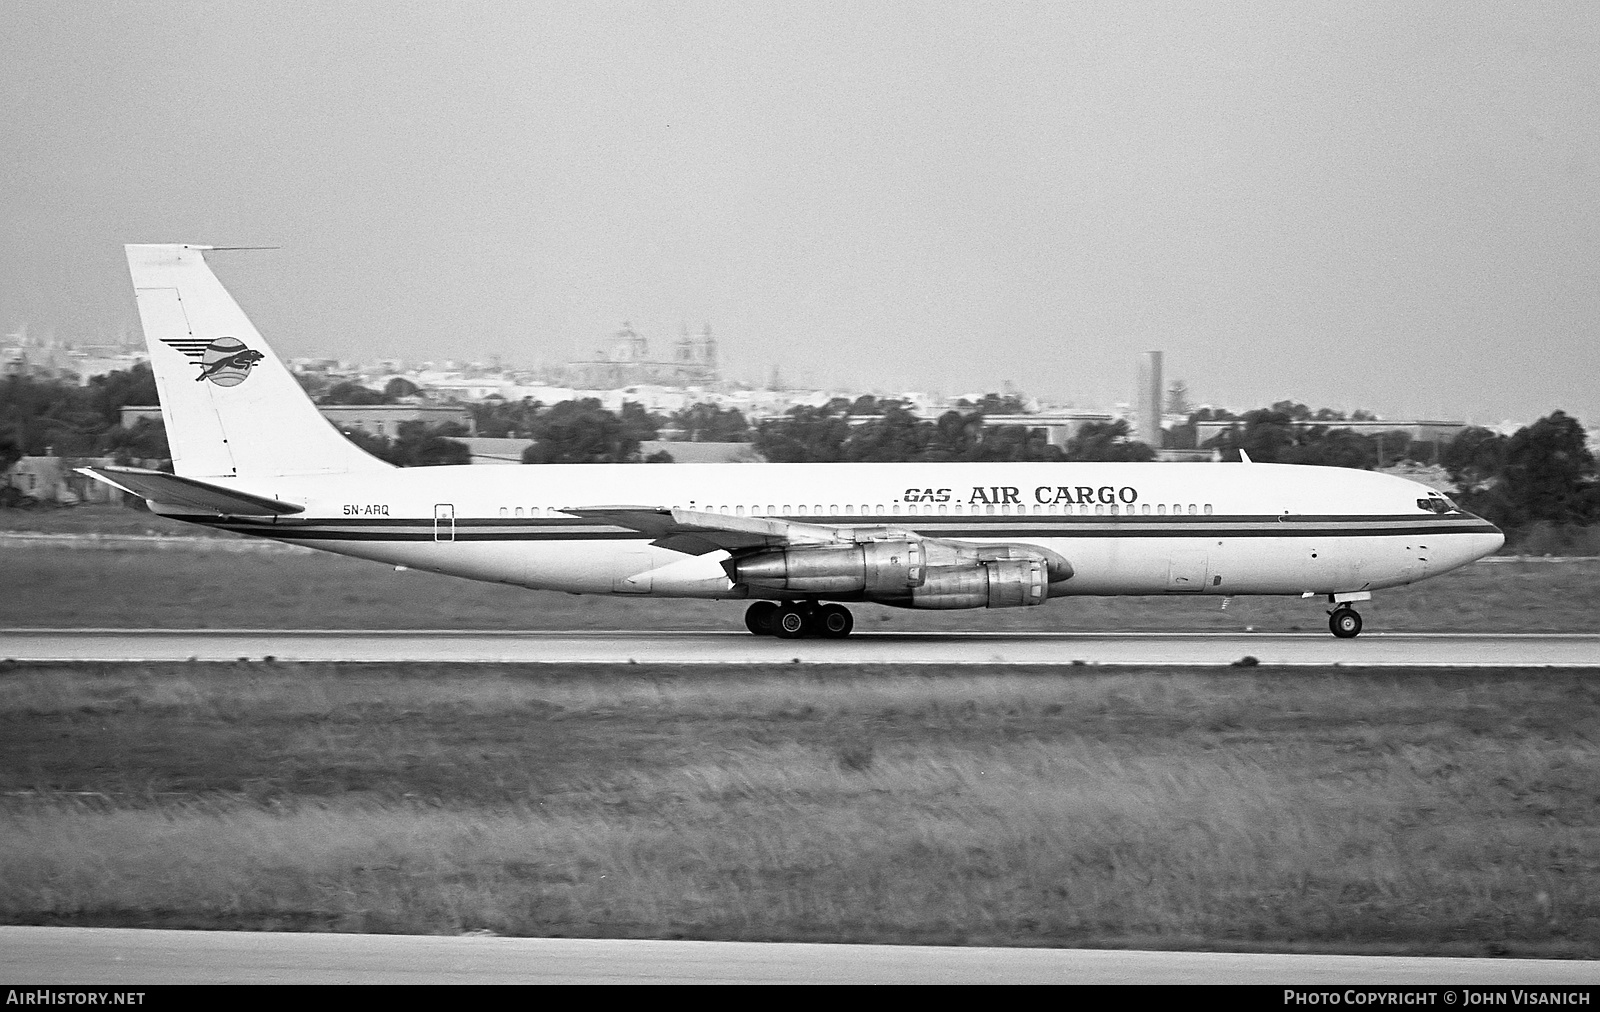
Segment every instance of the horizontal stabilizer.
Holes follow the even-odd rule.
[[[208,483],[167,473],[138,468],[114,466],[78,468],[78,472],[165,507],[230,516],[257,517],[282,515],[304,512],[304,507],[213,485]]]

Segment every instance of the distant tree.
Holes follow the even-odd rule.
[[[842,459],[849,461],[872,462],[896,462],[922,460],[927,447],[932,427],[922,422],[895,402],[885,402],[881,416],[861,425],[852,427],[841,449]]]
[[[383,393],[363,386],[350,380],[333,386],[322,396],[320,403],[328,405],[371,405],[391,403],[391,399]]]
[[[421,388],[411,381],[402,377],[397,376],[390,379],[384,387],[383,395],[387,403],[393,403],[403,398],[419,396],[422,392]]]
[[[1043,429],[1020,425],[983,426],[977,445],[968,453],[967,459],[981,461],[1059,462],[1068,459],[1060,448],[1050,443]]]
[[[1126,420],[1119,419],[1108,423],[1093,422],[1087,423],[1067,442],[1066,459],[1076,461],[1148,461],[1154,459],[1155,451],[1145,443],[1129,439],[1129,427]]]
[[[1503,473],[1504,495],[1514,523],[1543,522],[1562,524],[1584,524],[1600,518],[1597,514],[1596,461],[1586,444],[1585,432],[1577,419],[1558,410],[1512,435],[1506,446],[1506,461]]]
[[[776,462],[816,462],[843,460],[843,445],[849,436],[849,426],[842,413],[833,413],[828,406],[820,408],[801,405],[791,408],[782,418],[764,420],[757,428],[752,446],[765,460]],[[849,404],[844,404],[840,411],[848,410]]]
[[[1356,469],[1371,469],[1378,464],[1377,444],[1370,438],[1347,428],[1330,429],[1320,426],[1315,426],[1300,432],[1298,444],[1285,450],[1279,460],[1285,463],[1344,467]]]
[[[137,460],[167,460],[172,457],[163,421],[141,418],[128,428],[118,426],[108,430],[102,436],[99,449],[102,454],[112,456],[118,464],[127,465]]]
[[[982,443],[984,431],[981,414],[975,412],[967,414],[952,410],[946,412],[932,425],[926,449],[926,459],[932,461],[964,461],[977,459],[978,449]]]
[[[419,421],[399,423],[397,436],[392,445],[395,456],[394,462],[407,467],[471,464],[471,451],[466,445],[448,437],[466,435],[466,429],[457,423],[446,423],[432,428]]]
[[[0,432],[0,473],[6,472],[19,461],[24,454],[21,442],[12,434],[8,432]]]
[[[628,401],[623,403],[619,419],[623,429],[623,439],[632,441],[636,445],[643,442],[656,440],[663,419],[649,412],[639,403]]]
[[[140,362],[127,370],[120,370],[91,378],[87,389],[106,426],[120,426],[122,406],[150,406],[159,404],[159,397],[151,368],[148,363]]]
[[[697,403],[672,414],[667,421],[667,426],[684,431],[687,441],[698,442],[748,442],[751,438],[751,432],[745,416],[737,409],[723,409],[716,405],[708,403]]]
[[[530,437],[536,419],[545,406],[540,402],[527,397],[519,401],[511,402],[496,400],[473,403],[469,407],[477,432],[480,436],[492,438],[509,438]]]
[[[390,439],[358,429],[344,431],[346,438],[369,454],[398,466],[407,467],[470,464],[471,450],[464,444],[448,437],[466,434],[466,428],[456,423],[446,423],[431,427],[420,421],[400,422],[396,438]]]
[[[1503,476],[1506,460],[1507,437],[1486,428],[1473,426],[1460,431],[1445,448],[1440,461],[1454,486],[1465,496],[1473,496],[1483,493]]]
[[[524,451],[523,462],[536,464],[563,463],[637,462],[640,458],[637,418],[631,425],[605,409],[597,399],[588,399],[561,402],[539,413],[529,434],[536,442]]]
[[[958,406],[973,407],[980,415],[1003,414],[1018,414],[1025,413],[1027,409],[1024,400],[1014,395],[1002,395],[992,392],[986,394],[975,403],[963,399],[958,402]]]

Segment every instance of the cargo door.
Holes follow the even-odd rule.
[[[1167,593],[1199,593],[1205,589],[1208,573],[1208,552],[1202,549],[1183,549],[1174,552],[1169,561],[1169,571],[1166,589]]]

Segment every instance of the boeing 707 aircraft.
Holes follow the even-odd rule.
[[[589,594],[749,600],[745,623],[757,635],[841,637],[853,629],[852,601],[921,609],[1028,607],[1075,595],[1294,595],[1327,600],[1332,634],[1354,638],[1363,626],[1353,602],[1461,567],[1500,548],[1503,533],[1431,488],[1395,477],[1344,468],[1245,463],[987,463],[453,466],[398,469],[361,451],[327,422],[211,271],[200,245],[166,244],[125,247],[176,473],[106,465],[82,471],[148,501],[153,512],[179,520],[410,568],[523,587]]]

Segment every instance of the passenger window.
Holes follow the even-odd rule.
[[[737,506],[735,509],[735,514],[738,516],[744,516],[745,512],[745,508],[742,506]]]
[[[1204,504],[1204,515],[1213,515],[1213,508],[1212,504]]]
[[[1197,512],[1197,508],[1196,504],[1188,504],[1188,513],[1191,515],[1195,515]]]
[[[957,515],[961,515],[963,512],[963,508],[962,504],[956,504],[954,507],[954,513]]]
[[[947,515],[947,511],[948,507],[944,505],[940,505],[938,508],[938,514],[942,516]]]
[[[1147,503],[1142,505],[1142,513],[1145,515],[1150,515],[1152,511],[1150,504]]]
[[[1167,510],[1166,504],[1157,504],[1157,515],[1165,515]]]
[[[885,514],[885,507],[882,505],[876,505],[876,515],[881,516]]]
[[[1096,515],[1104,515],[1105,511],[1105,506],[1102,504],[1096,504],[1095,509]]]
[[[803,516],[807,516],[807,507],[804,505],[800,505],[798,508],[798,515]]]
[[[792,511],[792,507],[786,503],[783,507],[783,515],[790,515]]]
[[[499,516],[503,518],[509,516],[509,509],[505,507],[499,507]]]

